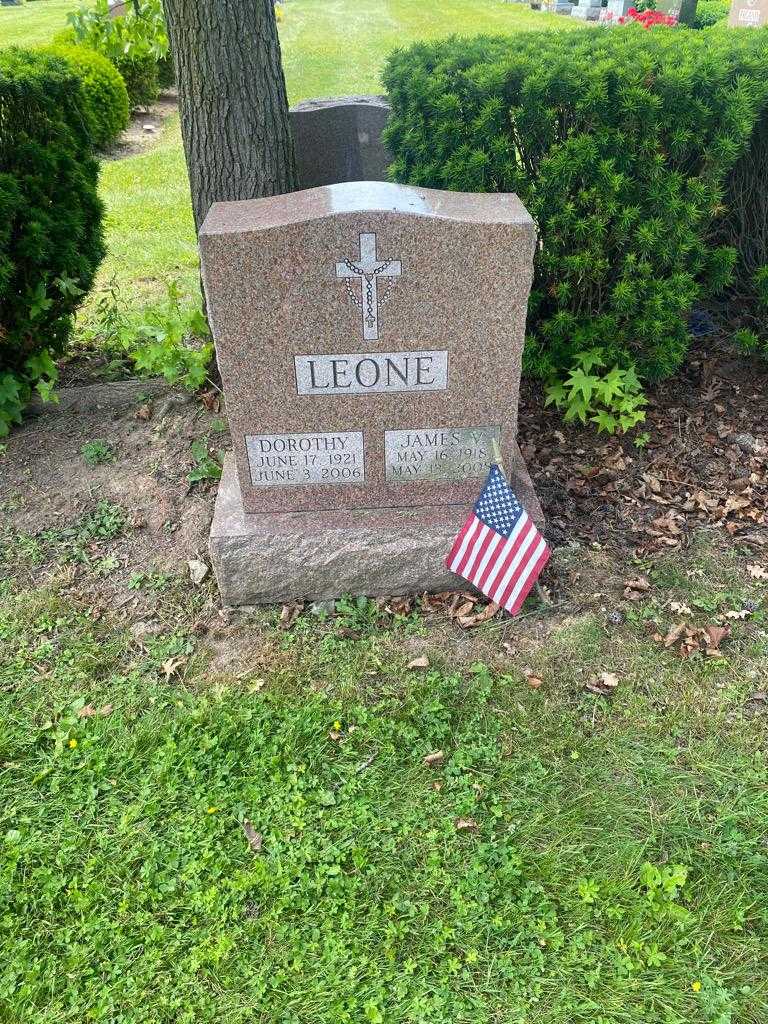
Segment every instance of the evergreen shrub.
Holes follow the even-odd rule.
[[[697,29],[703,29],[728,19],[730,8],[730,4],[729,0],[698,0],[693,27]]]
[[[680,28],[645,29],[629,25],[619,31],[591,29],[570,33],[538,32],[507,38],[452,39],[414,46],[391,54],[383,77],[393,106],[386,139],[394,155],[392,177],[402,182],[463,192],[516,192],[535,219],[540,235],[528,321],[527,371],[546,377],[561,377],[584,351],[599,348],[607,365],[632,366],[647,378],[667,377],[679,367],[688,348],[687,315],[695,301],[723,287],[731,279],[737,255],[733,246],[712,241],[721,217],[726,177],[749,145],[753,130],[768,102],[768,32],[697,32]]]
[[[63,60],[47,53],[11,48],[0,52],[0,434],[7,432],[10,423],[18,422],[33,385],[47,398],[55,379],[54,359],[66,346],[75,310],[91,284],[104,251],[101,230],[102,206],[97,194],[98,165],[92,155],[87,104],[80,79]]]
[[[95,147],[103,148],[113,142],[129,122],[129,97],[124,80],[112,63],[106,58],[86,46],[52,46],[49,51],[63,59],[81,79],[87,105],[91,133]]]

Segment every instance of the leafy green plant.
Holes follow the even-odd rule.
[[[115,456],[114,450],[108,442],[102,439],[96,439],[96,440],[84,443],[81,447],[81,453],[86,463],[91,466],[95,466],[113,461]]]
[[[23,411],[34,390],[44,402],[59,402],[54,389],[59,377],[58,370],[48,351],[44,349],[27,359],[21,370],[0,372],[0,437],[7,436],[12,424],[21,424]]]
[[[214,348],[211,341],[201,340],[211,338],[206,318],[198,307],[184,307],[181,303],[181,294],[176,284],[170,283],[165,302],[145,310],[143,322],[138,325],[134,342],[127,349],[137,371],[152,375],[161,374],[171,383],[178,383],[190,390],[196,390],[206,382],[208,368],[213,357]]]
[[[616,365],[606,372],[595,372],[603,369],[607,364],[601,349],[594,349],[579,353],[565,380],[555,380],[547,386],[545,405],[553,404],[564,411],[565,422],[577,420],[583,423],[589,421],[596,424],[599,432],[616,433],[626,433],[646,418],[642,407],[647,403],[641,385],[633,366],[623,369]]]
[[[751,294],[755,315],[751,318],[754,322],[754,328],[741,328],[734,333],[734,340],[741,349],[750,354],[759,354],[768,360],[768,331],[765,327],[765,321],[768,314],[768,265],[760,267],[753,275]]]
[[[76,42],[90,47],[110,60],[123,77],[132,107],[146,107],[157,98],[160,84],[168,84],[170,63],[169,46],[161,0],[141,0],[139,15],[131,5],[126,14],[114,18],[110,16],[108,0],[96,0],[95,4],[86,4],[67,16],[71,29],[61,37],[65,40],[73,38]]]
[[[223,452],[214,453],[211,449],[207,439],[197,439],[190,447],[190,454],[193,461],[193,467],[187,475],[188,482],[193,483],[208,480],[217,480],[221,478],[223,456]]]
[[[43,52],[29,52],[13,48],[0,52],[0,436],[7,434],[11,424],[18,422],[34,389],[44,400],[51,400],[57,376],[54,359],[65,350],[71,332],[73,315],[90,286],[104,251],[101,230],[102,207],[97,194],[98,166],[92,156],[87,103],[80,78],[59,58]]]
[[[86,46],[59,46],[50,47],[47,51],[64,60],[80,78],[87,103],[91,136],[96,147],[104,148],[114,141],[129,122],[129,98],[124,79],[109,59]]]
[[[112,281],[98,298],[84,331],[84,338],[96,341],[101,350],[129,358],[136,372],[143,375],[162,375],[169,383],[181,385],[189,390],[198,390],[206,381],[214,350],[207,321],[198,305],[184,305],[183,295],[176,282],[170,281],[165,299],[136,313],[126,311],[116,285]]]
[[[396,181],[467,192],[517,193],[536,221],[541,241],[535,253],[525,361],[526,371],[547,380],[572,368],[577,353],[599,346],[610,365],[635,365],[641,379],[668,377],[683,363],[690,341],[686,318],[695,301],[723,289],[732,276],[736,255],[734,242],[713,243],[714,227],[727,215],[722,200],[729,171],[750,146],[768,99],[768,38],[765,33],[661,31],[626,25],[621,31],[523,33],[512,38],[448,39],[394,52],[383,75],[393,110],[385,134],[395,158],[390,172]],[[764,178],[754,174],[745,195],[761,195]]]

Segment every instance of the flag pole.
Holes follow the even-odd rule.
[[[492,436],[491,443],[493,464],[497,465],[502,474],[508,483],[508,480],[502,457],[500,445],[496,438]],[[532,589],[541,603],[547,606],[551,606],[552,602],[543,590],[538,580],[537,580]]]
[[[505,478],[506,480],[506,473],[499,443],[494,436],[491,440],[493,464],[496,464]]]

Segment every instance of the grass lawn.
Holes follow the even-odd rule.
[[[66,15],[80,6],[80,0],[29,0],[20,6],[0,7],[0,46],[11,45],[28,46],[44,44],[50,41],[55,34],[66,27]]]
[[[225,627],[207,590],[166,574],[125,584],[121,545],[132,533],[125,512],[102,502],[94,512],[36,538],[6,532],[0,546],[0,1019],[10,1023],[290,1024],[764,1024],[768,1017],[768,800],[764,717],[749,714],[750,693],[764,687],[768,640],[764,610],[735,625],[724,659],[683,659],[650,638],[647,621],[668,622],[670,599],[687,602],[697,623],[766,598],[765,585],[749,579],[737,554],[716,557],[704,546],[656,563],[646,604],[624,603],[626,623],[610,629],[597,608],[551,620],[548,632],[507,626],[505,650],[496,624],[469,637],[429,626],[417,612],[381,622],[373,605],[345,606],[332,622],[303,618],[286,634],[266,612]],[[119,608],[142,587],[153,590],[162,629],[137,632]],[[621,680],[612,701],[586,692],[583,684],[599,668],[617,672]],[[227,672],[213,662],[215,652],[235,650],[246,638],[249,654]],[[92,598],[107,576],[119,581],[110,608]],[[520,667],[527,661],[545,683],[537,690],[527,686]],[[409,659],[426,651],[429,670],[408,670]]]

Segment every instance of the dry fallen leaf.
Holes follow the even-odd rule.
[[[761,565],[756,563],[752,564],[747,564],[747,573],[753,578],[759,580],[768,580],[768,570]]]
[[[460,626],[465,629],[471,628],[480,624],[494,617],[498,611],[500,606],[496,602],[491,602],[472,615],[457,615],[457,621]]]
[[[439,767],[444,763],[445,759],[444,751],[440,750],[426,755],[423,759],[424,765],[431,767]]]
[[[526,667],[523,671],[527,684],[531,688],[535,690],[540,688],[543,684],[543,679],[534,673],[530,668]]]
[[[752,613],[747,609],[742,609],[738,611],[734,610],[726,612],[724,617],[727,619],[736,620],[742,620],[748,618]]]
[[[411,595],[404,597],[394,597],[389,599],[384,602],[384,610],[389,614],[396,616],[406,616],[413,610],[414,599]]]
[[[462,618],[468,616],[474,609],[476,602],[472,600],[463,601],[455,611],[454,616],[458,618]]]
[[[478,824],[474,818],[460,818],[456,820],[455,826],[457,831],[474,831],[478,829]]]
[[[453,614],[453,610],[458,599],[464,596],[463,594],[458,594],[454,591],[446,591],[433,594],[425,593],[422,595],[421,602],[422,610],[426,612],[433,611],[447,611],[449,616]]]
[[[280,614],[278,622],[278,628],[285,631],[291,628],[294,623],[303,609],[303,603],[292,603],[283,605]]]
[[[188,662],[188,656],[176,656],[168,659],[162,663],[162,670],[165,675],[167,681],[169,681],[174,674]]]
[[[692,611],[689,606],[683,603],[675,601],[670,602],[670,610],[674,613],[680,615],[693,615]]]
[[[104,717],[105,717],[111,714],[113,710],[113,704],[107,704],[98,709],[98,715]]]
[[[638,601],[642,599],[643,595],[651,589],[651,584],[643,575],[625,582],[624,598],[633,601]]]
[[[94,716],[98,713],[95,708],[92,704],[88,704],[79,709],[78,714],[78,718],[86,718]]]
[[[730,635],[731,631],[730,626],[707,625],[702,631],[706,640],[707,654],[711,651],[719,651],[720,643]]]
[[[669,648],[684,634],[687,628],[685,623],[678,623],[670,628],[666,636],[663,640],[664,647]]]
[[[254,853],[258,853],[262,850],[263,840],[262,834],[256,831],[251,823],[248,819],[244,819],[242,823],[242,827],[251,849]]]
[[[618,675],[610,672],[601,672],[600,674],[590,679],[586,686],[587,690],[601,696],[607,696],[613,693],[617,686],[619,681]]]
[[[687,627],[684,631],[683,636],[679,649],[679,654],[684,658],[700,651],[700,640],[703,634],[699,631]]]
[[[414,659],[408,663],[407,668],[410,670],[421,669],[425,669],[429,668],[430,664],[428,657],[423,655]]]
[[[339,742],[343,737],[343,733],[337,730],[330,730],[328,735],[331,740],[335,742]]]

